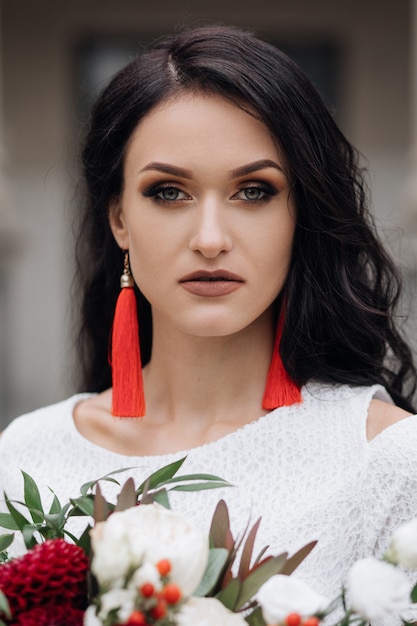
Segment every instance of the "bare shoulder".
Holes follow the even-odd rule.
[[[96,394],[84,399],[75,406],[73,412],[73,416],[74,422],[79,432],[89,438],[88,433],[100,428],[107,420],[103,421],[103,417],[108,418],[111,411],[111,390],[107,390],[101,393]]]
[[[367,440],[370,441],[388,427],[410,416],[411,414],[405,410],[399,407],[384,401],[377,399],[372,399],[368,412],[367,427]]]

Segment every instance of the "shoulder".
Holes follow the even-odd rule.
[[[48,438],[53,432],[58,430],[62,432],[68,426],[72,425],[72,418],[74,407],[87,396],[85,394],[77,394],[57,403],[40,408],[16,418],[9,424],[2,434],[0,441],[0,447],[4,450],[6,447],[19,445],[25,440],[30,441],[32,445],[41,438]]]
[[[367,426],[366,428],[367,440],[370,441],[380,434],[386,429],[395,424],[411,416],[410,413],[388,402],[375,398],[371,400],[368,411]]]

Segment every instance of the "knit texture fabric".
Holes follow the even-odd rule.
[[[53,498],[49,486],[63,503],[79,494],[79,488],[85,482],[121,468],[134,468],[117,477],[122,483],[131,475],[138,484],[152,472],[177,459],[188,456],[179,473],[213,473],[229,481],[234,487],[195,493],[174,493],[170,498],[172,507],[207,531],[218,499],[224,498],[229,508],[233,533],[237,535],[248,523],[262,517],[255,551],[269,544],[269,553],[294,552],[313,539],[319,543],[295,573],[320,592],[332,598],[339,593],[348,569],[360,557],[383,553],[395,528],[402,522],[417,516],[417,416],[407,418],[388,428],[369,443],[366,439],[367,410],[373,397],[390,401],[382,387],[355,387],[310,383],[302,389],[303,403],[281,407],[218,440],[187,451],[157,456],[124,456],[99,447],[82,437],[75,427],[72,416],[73,408],[84,396],[79,395],[14,420],[0,439],[0,495],[5,490],[10,499],[23,500],[23,481],[19,468],[30,474],[38,484],[46,507]],[[109,483],[103,483],[102,488],[107,497],[114,498],[119,488]],[[86,519],[74,519],[71,530],[81,533]]]

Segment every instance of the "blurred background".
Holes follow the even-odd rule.
[[[407,288],[404,310],[410,313],[407,332],[412,343],[415,335],[414,310],[417,215],[417,3],[411,0],[157,0],[0,0],[0,428],[17,415],[65,397],[75,390],[71,372],[74,360],[72,332],[73,218],[77,202],[77,157],[91,101],[111,75],[152,39],[186,26],[215,22],[246,27],[279,46],[302,65],[324,97],[347,137],[360,149],[369,172],[374,214],[381,232],[404,271]]]

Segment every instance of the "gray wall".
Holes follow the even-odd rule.
[[[333,42],[340,49],[339,96],[337,116],[345,132],[366,157],[370,169],[375,211],[380,225],[400,256],[414,269],[412,246],[404,238],[399,245],[398,229],[404,222],[405,182],[409,174],[412,119],[410,95],[414,87],[411,74],[412,40],[411,0],[258,0],[252,3],[214,0],[188,2],[163,0],[153,3],[136,0],[3,0],[0,24],[3,136],[6,159],[3,170],[9,186],[9,202],[17,227],[19,245],[5,277],[0,278],[0,395],[0,416],[4,424],[15,415],[62,398],[74,390],[69,374],[73,360],[71,340],[72,214],[75,198],[74,156],[82,125],[77,105],[80,86],[76,71],[75,52],[79,43],[87,38],[124,37],[140,40],[171,31],[179,25],[215,21],[248,27],[271,39],[296,43]]]

